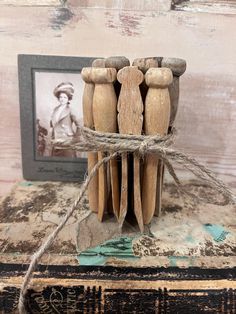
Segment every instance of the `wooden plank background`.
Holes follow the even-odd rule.
[[[45,5],[49,6],[53,5],[58,6],[58,5],[60,2],[60,0],[1,0],[1,5],[14,6],[45,6]]]
[[[0,196],[4,195],[10,188],[14,182],[22,179],[18,87],[17,64],[17,53],[77,56],[98,56],[125,55],[132,61],[135,57],[154,56],[170,56],[183,58],[187,60],[188,65],[186,74],[181,78],[181,86],[180,107],[176,123],[179,133],[176,145],[206,164],[232,187],[236,189],[236,89],[235,85],[236,77],[236,48],[235,35],[236,15],[176,11],[170,10],[171,2],[162,0],[138,1],[99,1],[85,0],[55,1],[51,0],[43,1],[30,0],[24,1],[25,5],[17,1],[4,0],[0,2],[0,105],[2,116],[0,126]],[[187,175],[182,171],[183,178]]]

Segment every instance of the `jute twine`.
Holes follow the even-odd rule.
[[[236,197],[229,188],[225,185],[223,181],[217,178],[212,171],[198,162],[193,158],[171,147],[175,134],[175,130],[165,136],[124,135],[120,134],[98,132],[84,127],[81,130],[82,138],[79,142],[75,141],[62,141],[53,142],[57,149],[72,150],[83,152],[95,152],[99,151],[110,152],[107,156],[97,163],[89,174],[81,187],[78,197],[73,204],[54,231],[50,234],[46,240],[32,256],[30,264],[23,281],[20,292],[18,307],[20,314],[26,314],[25,301],[26,292],[34,271],[40,259],[46,251],[52,244],[58,234],[63,228],[75,210],[81,208],[81,202],[91,181],[101,166],[121,154],[128,153],[136,153],[142,158],[147,154],[155,154],[164,164],[177,185],[178,188],[185,192],[171,163],[175,162],[181,165],[207,184],[213,187],[226,198],[229,203],[236,203]]]

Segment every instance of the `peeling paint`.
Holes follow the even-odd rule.
[[[225,231],[225,230],[223,226],[214,224],[206,223],[208,224],[204,224],[204,229],[213,237],[214,241],[219,242],[221,242],[225,240],[227,235],[231,232]]]
[[[136,259],[140,257],[135,256],[132,249],[132,242],[134,238],[130,237],[119,237],[121,238],[116,238],[109,240],[98,246],[93,248],[91,248],[85,251],[81,252],[77,258],[79,262],[79,265],[105,265],[108,258],[110,257],[114,257],[120,259],[130,260],[131,259]]]
[[[188,267],[191,266],[189,267],[193,266],[193,262],[192,257],[186,256],[169,256],[168,258],[170,263],[169,267],[175,267],[180,266],[179,263],[183,263],[183,261],[185,265],[186,263]]]
[[[193,266],[203,267],[227,267],[234,265],[236,251],[235,244],[235,226],[232,221],[235,209],[233,206],[226,206],[222,215],[223,206],[219,206],[219,195],[215,195],[215,201],[210,188],[190,183],[184,185],[188,191],[200,196],[208,195],[209,203],[191,207],[183,205],[183,201],[172,184],[165,184],[163,192],[163,216],[154,218],[150,228],[150,233],[141,235],[136,227],[126,221],[122,233],[114,217],[107,215],[105,221],[101,224],[97,219],[97,215],[87,210],[87,203],[84,210],[79,210],[75,212],[66,226],[61,232],[49,252],[57,254],[56,259],[64,260],[83,265],[107,265],[153,267],[159,266],[166,267],[172,266],[185,267]],[[0,248],[4,255],[4,259],[15,261],[14,253],[19,252],[17,259],[21,261],[23,254],[30,255],[38,248],[40,244],[61,220],[67,211],[72,205],[75,198],[78,194],[79,185],[71,183],[51,183],[29,182],[16,183],[15,189],[0,203],[1,222],[0,227]],[[201,194],[204,189],[206,194]],[[68,256],[73,253],[73,257]]]
[[[33,184],[33,183],[29,181],[22,181],[24,182],[19,182],[19,185],[22,186],[26,187],[34,185]]]
[[[195,243],[196,241],[193,237],[192,235],[187,235],[186,239],[185,237],[185,241],[186,241],[190,243]]]

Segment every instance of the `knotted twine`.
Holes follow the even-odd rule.
[[[40,247],[37,252],[32,255],[31,262],[25,276],[21,287],[18,306],[19,312],[21,314],[27,313],[25,306],[25,299],[27,288],[40,259],[53,242],[59,233],[63,228],[75,210],[80,205],[81,210],[81,202],[88,188],[89,184],[101,166],[119,155],[126,153],[133,153],[137,154],[142,158],[147,154],[155,154],[158,158],[162,160],[168,171],[173,178],[178,188],[185,192],[171,163],[175,162],[181,165],[207,184],[213,187],[227,199],[229,203],[236,203],[236,197],[229,188],[225,185],[223,181],[217,178],[210,169],[201,164],[193,158],[175,148],[171,147],[174,141],[175,130],[173,129],[168,135],[164,136],[157,135],[153,136],[139,135],[127,135],[111,133],[104,133],[92,130],[85,127],[80,128],[82,137],[79,141],[70,141],[58,140],[54,143],[57,149],[69,150],[73,150],[81,152],[99,152],[97,151],[109,152],[109,154],[97,163],[87,177],[82,185],[78,196],[71,207],[53,232],[48,237],[44,243]]]

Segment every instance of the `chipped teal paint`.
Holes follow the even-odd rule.
[[[98,246],[93,248],[91,248],[85,251],[81,252],[77,258],[79,262],[80,265],[105,265],[108,258],[110,257],[114,257],[120,259],[128,260],[132,259],[137,259],[140,257],[135,256],[132,249],[132,242],[134,239],[134,237],[119,237],[121,238],[116,238],[109,240]]]
[[[89,256],[88,254],[88,257],[86,253],[84,256],[82,252],[77,258],[79,261],[79,265],[86,265],[97,266],[101,266],[105,265],[107,258],[107,257],[94,254],[94,255]]]
[[[30,186],[34,185],[33,184],[32,182],[28,181],[22,181],[24,182],[20,182],[19,185],[22,186],[27,186],[25,187]]]
[[[197,241],[191,236],[193,235],[189,235],[184,239],[188,242],[190,243],[194,243]]]
[[[215,224],[211,224],[207,223],[209,224],[204,224],[204,229],[213,237],[214,241],[219,242],[221,242],[225,240],[227,235],[231,232],[225,231],[225,230],[223,226]]]
[[[188,266],[192,266],[192,258],[191,258],[187,256],[170,256],[168,257],[170,264],[169,266],[171,267],[175,267],[178,266],[177,263],[179,261],[188,261]]]

